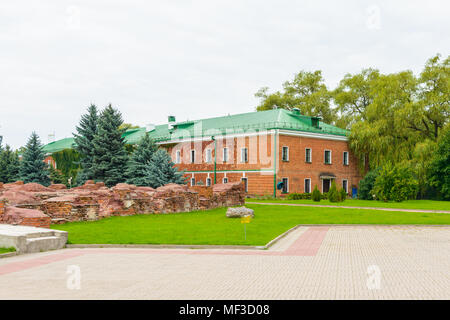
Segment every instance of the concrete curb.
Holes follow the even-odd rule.
[[[3,258],[11,257],[14,256],[18,255],[18,252],[16,251],[12,252],[11,252],[0,254],[0,259]]]
[[[236,245],[183,245],[153,244],[66,244],[66,248],[136,248],[159,249],[233,249],[254,250],[258,250],[265,249],[265,246],[258,246]]]
[[[280,240],[286,236],[293,231],[302,226],[303,225],[297,225],[292,228],[286,231],[280,235],[273,239],[268,243],[264,246],[264,249],[268,249]]]
[[[287,206],[310,207],[333,208],[349,209],[372,210],[389,211],[400,212],[423,213],[435,213],[450,214],[450,211],[442,210],[437,210],[415,209],[394,208],[374,207],[360,207],[344,206],[322,205],[306,204],[284,203],[277,203],[255,202],[249,202],[245,205],[252,204],[260,205],[281,206]]]

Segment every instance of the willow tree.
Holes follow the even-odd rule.
[[[273,93],[268,93],[269,87],[263,87],[254,95],[260,99],[260,103],[257,107],[258,111],[270,110],[276,107],[290,110],[294,108],[299,108],[304,115],[321,117],[325,123],[333,123],[336,119],[336,112],[330,107],[331,94],[324,83],[324,79],[320,70],[312,72],[301,71],[295,75],[293,80],[287,81],[283,84],[283,91],[277,91]]]

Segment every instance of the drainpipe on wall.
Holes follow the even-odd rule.
[[[216,184],[216,165],[217,155],[216,144],[216,140],[214,136],[211,137],[214,142],[214,184]]]
[[[277,159],[277,129],[275,129],[274,132],[274,174],[273,172],[274,177],[274,181],[273,194],[274,198],[276,198],[276,179]]]

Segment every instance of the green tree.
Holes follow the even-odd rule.
[[[139,128],[139,126],[128,123],[123,123],[119,128],[119,129],[124,131],[124,132],[130,129],[135,129]]]
[[[420,198],[428,198],[433,197],[434,189],[430,184],[429,177],[431,163],[435,154],[437,146],[437,143],[427,138],[424,142],[418,142],[415,146],[412,159],[409,164],[414,173],[415,177],[417,178],[419,190],[418,194]]]
[[[336,119],[336,115],[334,111],[330,106],[331,94],[328,90],[324,82],[321,71],[312,72],[300,71],[292,81],[286,81],[283,85],[283,92],[278,91],[269,95],[267,86],[262,88],[254,95],[260,99],[260,103],[257,107],[258,111],[270,110],[276,107],[290,110],[293,108],[299,108],[304,115],[311,116],[320,116],[325,123],[333,123]]]
[[[0,152],[0,182],[9,183],[17,181],[19,178],[19,157],[17,152],[13,151],[9,145],[5,145],[7,146]]]
[[[93,179],[97,181],[103,181],[108,187],[112,187],[118,183],[125,182],[126,178],[125,172],[127,167],[128,155],[125,149],[125,142],[123,137],[122,139],[123,130],[119,129],[120,126],[123,122],[121,113],[110,105],[101,112],[98,122],[97,132],[93,140]]]
[[[147,181],[149,181],[151,187],[156,188],[168,184],[168,183],[185,184],[184,172],[178,170],[174,165],[169,154],[163,149],[159,149],[153,154],[152,159],[149,166],[147,170]]]
[[[346,74],[332,94],[334,102],[337,106],[337,109],[341,115],[337,121],[336,125],[342,128],[350,130],[352,125],[357,122],[366,120],[366,110],[373,101],[374,99],[373,87],[380,74],[378,70],[374,69],[363,69],[361,73],[353,75],[351,74]]]
[[[450,200],[450,125],[447,125],[440,137],[438,141],[437,149],[434,155],[430,164],[429,180],[429,184],[437,189],[438,193],[438,197],[446,200]]]
[[[32,182],[41,184],[47,187],[50,183],[48,168],[48,165],[44,161],[45,157],[45,153],[42,149],[42,145],[38,136],[34,131],[28,141],[26,145],[25,150],[22,156],[22,160],[20,163],[19,173],[20,179],[26,183],[30,183]]]
[[[341,202],[341,197],[340,193],[337,188],[336,185],[335,181],[333,180],[331,184],[331,186],[328,193],[328,198],[330,202]]]
[[[56,169],[51,165],[49,167],[49,177],[52,183],[55,184],[67,184],[67,181],[64,176],[60,171]]]
[[[400,202],[409,199],[415,199],[418,191],[418,181],[415,179],[409,166],[404,163],[393,165],[389,162],[384,165],[375,181],[374,187],[372,191],[374,193],[377,200],[388,201],[393,201]]]
[[[81,169],[77,176],[77,184],[83,184],[86,180],[90,180],[94,178],[94,172],[93,168],[94,160],[94,138],[97,134],[98,116],[98,111],[95,105],[91,104],[87,111],[87,113],[82,116],[78,126],[76,127],[77,133],[74,133],[75,150],[80,154],[80,161]]]
[[[151,186],[151,181],[149,180],[147,172],[152,160],[153,155],[157,150],[157,146],[151,138],[146,134],[141,140],[137,148],[131,156],[126,173],[128,178],[127,183],[133,184],[139,186]]]
[[[379,169],[374,169],[370,171],[369,171],[359,183],[358,194],[358,199],[367,200],[374,200],[372,190],[374,186],[375,182],[376,179],[379,174]]]

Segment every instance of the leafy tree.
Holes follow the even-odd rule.
[[[178,170],[174,165],[169,154],[163,149],[160,149],[154,153],[152,157],[152,160],[147,170],[147,181],[149,181],[151,187],[156,188],[168,184],[168,183],[185,184],[184,172]]]
[[[74,133],[75,150],[79,153],[81,158],[80,160],[81,170],[77,176],[77,184],[83,184],[86,180],[90,180],[94,178],[94,172],[93,168],[94,160],[94,138],[97,134],[98,116],[98,111],[95,105],[91,104],[86,114],[82,115],[79,125],[76,127],[77,133]]]
[[[450,125],[447,125],[439,140],[437,149],[434,155],[430,164],[429,182],[431,186],[435,187],[439,193],[439,197],[446,200],[450,200]]]
[[[330,106],[331,93],[328,91],[320,70],[312,72],[300,71],[292,81],[286,81],[283,85],[284,92],[279,91],[269,94],[267,86],[262,88],[254,95],[261,99],[260,103],[257,108],[258,111],[270,110],[276,107],[290,110],[293,108],[299,108],[304,115],[321,117],[325,123],[333,123],[336,118],[335,112]]]
[[[340,201],[341,202],[345,201],[347,197],[347,192],[343,189],[345,188],[341,188],[339,191]]]
[[[7,146],[0,152],[0,182],[9,183],[17,181],[19,178],[19,157],[17,153],[11,149],[9,145],[5,145]]]
[[[414,149],[412,160],[409,163],[409,165],[413,171],[414,175],[417,179],[419,188],[419,194],[418,192],[420,198],[428,198],[432,197],[435,192],[434,187],[430,184],[429,177],[431,163],[435,154],[437,146],[437,143],[427,138],[425,141],[417,143]]]
[[[139,126],[128,123],[124,123],[118,128],[121,130],[126,131],[130,129],[135,129],[139,128]]]
[[[373,101],[374,95],[372,90],[374,83],[378,78],[380,74],[378,70],[374,69],[363,69],[361,73],[353,75],[351,74],[346,74],[339,84],[339,85],[332,93],[334,101],[338,108],[337,108],[341,115],[336,124],[340,127],[350,130],[352,125],[357,122],[366,120],[366,110]]]
[[[93,180],[102,181],[109,187],[111,187],[126,180],[125,172],[127,165],[128,155],[125,149],[125,142],[123,137],[122,139],[123,130],[119,129],[120,126],[123,122],[121,113],[110,105],[101,112],[98,122],[97,132],[94,137],[93,142]]]
[[[42,149],[42,145],[38,136],[34,131],[28,141],[25,148],[20,165],[19,172],[20,179],[26,183],[30,183],[32,182],[41,184],[47,187],[50,183],[48,168],[48,165],[44,161],[45,157],[45,153]]]
[[[393,165],[389,162],[384,165],[375,181],[374,187],[372,192],[375,194],[377,200],[388,201],[393,201],[400,202],[409,199],[415,199],[418,191],[418,182],[414,177],[409,167],[402,163],[402,164]]]
[[[153,183],[149,180],[147,172],[152,160],[153,155],[157,150],[157,146],[151,138],[146,134],[141,140],[137,148],[131,156],[126,173],[128,178],[127,183],[133,184],[139,186],[149,186]]]
[[[374,188],[375,181],[379,173],[379,169],[374,169],[370,171],[369,171],[359,183],[358,194],[358,199],[367,200],[374,200],[372,192],[373,186]]]
[[[316,202],[320,202],[321,198],[321,194],[317,186],[317,184],[313,190],[311,197],[312,200]]]

